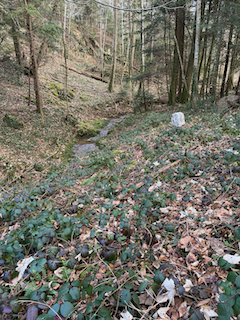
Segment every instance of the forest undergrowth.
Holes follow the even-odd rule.
[[[238,111],[220,119],[213,109],[202,114],[184,110],[187,124],[180,128],[170,126],[171,112],[149,112],[142,114],[130,115],[105,138],[101,140],[100,150],[72,160],[57,167],[45,177],[28,186],[22,185],[17,181],[15,186],[2,188],[0,209],[1,217],[0,265],[1,271],[1,304],[0,309],[3,319],[23,318],[30,319],[119,319],[123,320],[142,319],[235,319],[240,312],[240,259],[239,252],[240,234],[239,205],[240,167],[239,116]]]

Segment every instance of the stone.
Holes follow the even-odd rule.
[[[185,123],[185,118],[183,113],[181,112],[176,112],[178,113],[173,113],[172,116],[171,121],[171,125],[178,127],[180,127],[184,125]]]
[[[233,107],[233,108],[238,106],[237,105],[239,102],[239,97],[236,95],[229,95],[224,97],[219,100],[218,100],[217,104],[219,111],[221,111],[225,109]]]

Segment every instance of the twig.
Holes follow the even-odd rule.
[[[179,160],[175,161],[172,163],[160,169],[155,177],[156,177],[161,173],[173,167],[182,161],[180,160],[182,159],[177,159]]]

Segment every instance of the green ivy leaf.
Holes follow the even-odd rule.
[[[120,294],[121,294],[121,301],[126,304],[128,304],[130,302],[131,298],[131,294],[129,290],[127,289],[123,289]]]
[[[143,281],[139,286],[138,290],[140,291],[138,292],[142,292],[147,288],[148,284],[148,281]]]
[[[217,307],[219,317],[220,316],[225,316],[225,320],[230,320],[230,318],[233,314],[234,313],[232,308],[226,303],[219,303]]]
[[[71,284],[73,287],[80,287],[81,286],[81,282],[78,280],[73,281]]]
[[[76,301],[80,300],[80,292],[79,288],[75,287],[72,287],[69,292],[70,296],[71,294],[72,299]]]
[[[58,313],[59,313],[60,307],[60,305],[58,304],[54,304],[48,312],[48,315],[55,316],[57,312]],[[56,313],[54,313],[55,310]]]
[[[239,315],[240,313],[240,297],[237,297],[235,301],[235,304],[233,306],[234,313],[235,315]]]
[[[58,301],[61,297],[62,296],[69,292],[69,287],[70,283],[65,283],[60,289],[58,293]]]
[[[136,292],[132,292],[133,301],[137,304],[135,305],[140,305],[140,301],[138,295],[137,296]]]
[[[231,271],[228,273],[227,279],[228,281],[233,283],[235,280],[237,276],[237,274],[235,272]]]
[[[240,288],[240,275],[236,277],[235,282],[236,286],[239,288]]]
[[[73,304],[68,301],[67,301],[63,303],[60,308],[60,312],[63,317],[68,317],[70,313],[74,310],[74,308]]]
[[[112,318],[110,312],[107,308],[103,307],[99,309],[98,314],[99,316],[106,320],[112,320]]]

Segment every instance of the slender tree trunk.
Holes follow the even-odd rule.
[[[233,84],[233,79],[234,69],[236,65],[237,61],[238,49],[239,37],[240,35],[239,32],[235,38],[235,42],[234,46],[232,50],[232,55],[230,65],[228,76],[228,78],[226,88],[226,95],[228,94],[229,90],[232,90]]]
[[[212,58],[212,54],[214,45],[214,41],[215,35],[213,35],[208,56],[207,62],[205,66],[204,67],[204,72],[203,77],[202,84],[200,92],[201,97],[202,96],[204,96],[205,91],[207,91],[208,83],[208,78],[209,70]],[[206,87],[206,90],[205,89]]]
[[[177,94],[178,100],[181,94],[183,78],[185,77],[184,75],[183,62],[184,42],[184,36],[185,32],[184,28],[185,22],[185,8],[183,7],[177,9],[177,17],[178,15],[177,22],[177,31],[176,35],[178,48],[179,48],[178,53],[178,59],[180,67],[179,72],[179,76],[177,88]]]
[[[193,72],[192,91],[192,96],[193,106],[196,106],[198,93],[198,86],[197,75],[198,65],[199,55],[200,35],[200,31],[201,13],[201,0],[197,0],[196,9],[196,31],[195,44],[194,57]]]
[[[121,15],[121,28],[122,34],[121,41],[122,39],[121,50],[121,55],[124,56],[124,13],[122,10]],[[122,0],[121,4],[122,8],[124,4],[123,0]]]
[[[237,85],[235,90],[235,94],[238,95],[238,93],[240,86],[240,74],[239,72],[239,76]]]
[[[219,66],[219,62],[221,50],[222,40],[222,30],[223,29],[219,28],[216,36],[216,44],[214,57],[213,62],[212,74],[211,81],[211,95],[214,102],[216,99],[217,87],[217,83]],[[221,23],[222,19],[221,13],[219,13],[218,16],[218,21],[217,26],[220,27]],[[219,6],[219,12],[222,5],[220,1]]]
[[[67,5],[66,0],[64,0],[64,8],[63,25],[63,43],[64,55],[65,73],[65,96],[67,104],[67,109],[66,118],[68,117],[69,113],[68,93],[68,50],[66,36],[66,22],[67,16],[66,18],[67,12]]]
[[[207,48],[208,36],[208,32],[207,32],[210,18],[212,6],[212,0],[210,0],[209,3],[208,11],[207,15],[206,22],[205,22],[207,26],[205,28],[205,32],[204,36],[202,52],[199,65],[198,74],[198,83],[200,78],[202,67],[203,62],[205,67],[206,63],[206,56]],[[204,6],[205,8],[205,5]]]
[[[130,45],[129,58],[129,76],[131,85],[132,97],[133,99],[133,78],[132,80],[133,74],[133,68],[135,52],[135,42],[136,38],[135,35],[136,29],[135,16],[134,12],[133,11],[130,15],[131,17],[129,20],[130,23],[129,28]],[[138,1],[134,0],[134,7],[136,7],[137,2]],[[129,2],[130,4],[130,1]]]
[[[224,71],[222,81],[221,89],[220,93],[220,97],[223,97],[224,95],[224,93],[226,78],[228,68],[230,53],[232,43],[233,29],[234,29],[232,24],[229,31],[229,37],[227,51],[226,55]]]
[[[186,76],[186,82],[184,85],[183,90],[180,97],[179,101],[180,103],[184,103],[188,101],[189,95],[190,84],[191,84],[193,73],[194,55],[195,36],[196,30],[194,30],[192,42],[191,46],[191,50],[189,55],[187,67]]]
[[[112,68],[109,85],[108,89],[110,93],[111,92],[112,92],[114,87],[115,73],[116,69],[117,53],[117,9],[113,9],[114,11],[114,28],[113,51],[112,64]],[[114,7],[117,7],[117,0],[114,0]]]
[[[101,63],[101,76],[103,79],[103,61],[104,57],[103,46],[103,21],[102,23],[103,17],[103,9],[104,8],[100,7],[100,25],[99,30],[100,28],[99,32],[100,31],[99,33],[100,37],[99,41],[100,43],[100,47]]]
[[[165,58],[165,73],[167,88],[167,92],[169,92],[169,73],[168,66],[169,64],[167,50],[168,52],[167,47],[167,39],[166,32],[167,26],[166,21],[167,23],[166,16],[165,14],[164,25],[164,46],[165,56],[164,54]]]
[[[20,44],[18,34],[16,29],[15,22],[13,21],[11,22],[12,26],[11,34],[13,39],[15,52],[17,63],[21,66],[23,65],[22,60]]]
[[[35,56],[35,50],[33,38],[32,23],[31,17],[28,12],[26,13],[27,17],[27,25],[29,37],[30,46],[31,58],[32,63],[32,67],[34,82],[34,87],[36,99],[36,103],[37,111],[38,112],[41,114],[42,126],[44,126],[43,112],[42,107],[41,96],[39,84],[38,69]],[[26,7],[29,3],[28,0],[24,0]]]
[[[177,98],[176,95],[177,90],[178,92],[178,96],[179,98],[181,93],[182,87],[182,80],[184,76],[183,63],[184,38],[184,28],[185,12],[183,8],[179,8],[176,10],[175,25],[175,30],[174,41],[175,39],[174,53],[171,82],[169,94],[169,104],[174,106]],[[170,21],[170,16],[169,19]]]

